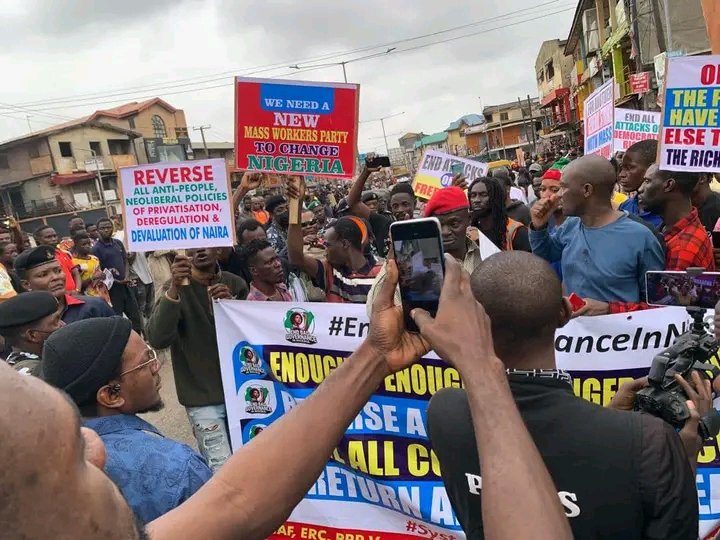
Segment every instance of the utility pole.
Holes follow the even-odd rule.
[[[531,99],[529,94],[527,94],[527,102],[530,113],[531,127],[531,132],[533,143],[533,150],[536,155],[537,153],[537,146],[535,129],[534,118]]]
[[[384,118],[381,118],[380,120],[383,133],[383,137],[385,145],[386,151],[386,155],[389,156],[389,147],[388,145],[386,133],[384,125]]]
[[[193,131],[200,131],[203,144],[205,152],[205,158],[208,159],[210,158],[205,136],[204,131],[204,130],[211,129],[212,126],[208,125],[205,126],[193,127]]]
[[[663,0],[664,15],[666,30],[666,44],[667,52],[672,51],[672,33],[670,11],[670,4],[668,0]]]
[[[498,115],[500,131],[501,135],[501,141],[503,153],[503,158],[507,160],[507,157],[504,138],[504,134],[502,121],[500,109],[500,105],[496,106],[496,107]]]

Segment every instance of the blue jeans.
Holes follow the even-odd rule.
[[[206,461],[214,474],[232,455],[226,420],[226,409],[224,405],[212,405],[200,407],[187,407],[186,411],[197,442],[199,451]]]

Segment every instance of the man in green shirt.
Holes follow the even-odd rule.
[[[214,473],[231,455],[212,306],[212,300],[227,299],[245,299],[249,289],[243,279],[231,273],[221,271],[218,265],[218,249],[201,248],[187,250],[187,256],[177,255],[171,267],[172,277],[161,289],[146,328],[148,341],[156,349],[171,347],[173,369],[178,398],[187,411],[199,449]]]

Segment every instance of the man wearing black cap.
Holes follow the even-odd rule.
[[[33,291],[16,296],[0,304],[0,334],[5,340],[6,344],[12,348],[12,352],[6,357],[6,362],[17,370],[26,373],[37,375],[40,367],[40,358],[43,345],[49,336],[56,330],[64,326],[58,307],[58,302],[52,294],[44,291]]]
[[[23,287],[27,291],[48,291],[58,301],[57,308],[63,322],[67,324],[84,319],[98,317],[109,317],[114,315],[112,308],[100,298],[79,295],[73,296],[66,294],[65,285],[65,276],[62,268],[55,256],[55,249],[49,246],[40,246],[22,252],[15,260],[15,269]]]
[[[284,251],[287,245],[287,235],[289,220],[289,209],[287,200],[281,195],[275,195],[268,198],[265,204],[265,208],[271,217],[271,224],[267,230],[267,239],[278,254]]]
[[[187,446],[162,436],[159,430],[136,415],[160,410],[163,406],[159,391],[161,385],[159,371],[161,366],[157,355],[132,328],[129,320],[121,316],[81,321],[61,329],[49,338],[44,346],[41,377],[50,384],[66,392],[80,409],[84,425],[97,433],[105,445],[107,457],[105,472],[118,486],[139,519],[148,522],[172,510],[196,492],[211,476],[211,472],[201,457]]]

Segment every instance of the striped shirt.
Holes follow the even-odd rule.
[[[331,266],[327,261],[317,261],[318,265],[315,281],[316,285],[326,291],[326,302],[335,303],[356,303],[365,304],[371,287],[382,267],[381,263],[371,256],[367,258],[366,265],[356,271],[340,270]]]

